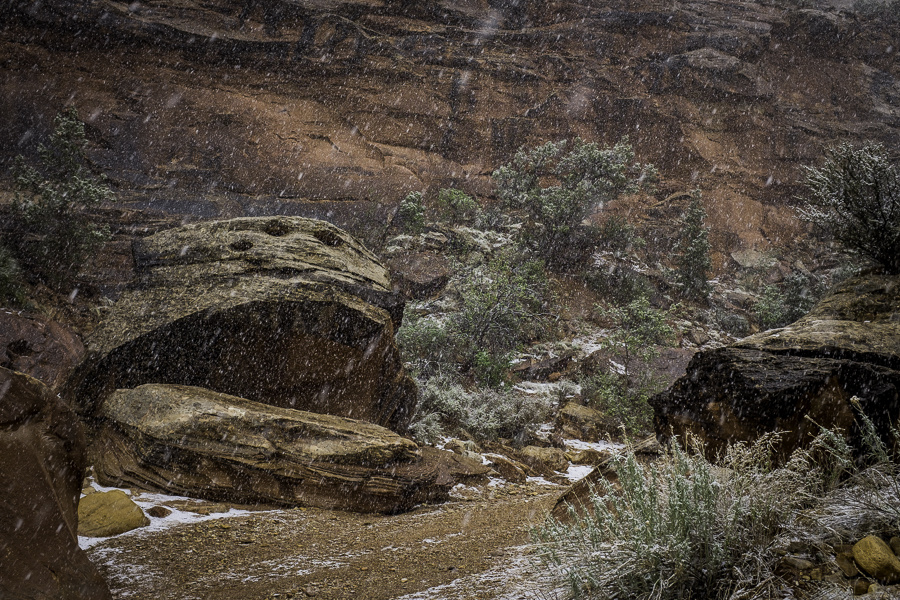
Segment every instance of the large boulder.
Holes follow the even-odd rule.
[[[750,441],[769,431],[782,431],[782,451],[785,455],[817,433],[820,426],[844,429],[853,441],[859,434],[853,398],[858,397],[858,408],[871,417],[886,440],[900,410],[900,278],[870,274],[854,277],[838,287],[805,316],[788,327],[761,332],[726,347],[696,354],[682,377],[670,389],[650,399],[655,411],[655,428],[660,438],[691,433],[703,440],[714,453],[730,442]]]
[[[42,383],[26,375],[0,367],[0,533],[0,597],[12,600],[26,599],[99,600],[111,598],[108,587],[77,543],[77,508],[85,465],[83,431],[75,413]]]
[[[198,386],[268,404],[366,420],[400,431],[408,424],[416,398],[415,384],[403,369],[394,339],[405,301],[390,289],[389,274],[376,257],[351,236],[326,222],[296,217],[265,217],[201,223],[164,231],[135,242],[134,251],[138,281],[119,299],[106,320],[88,339],[89,357],[69,388],[82,412],[92,416],[99,402],[118,388],[132,388],[145,383],[165,383]]]
[[[135,486],[177,494],[243,503],[266,503],[313,506],[367,512],[398,512],[426,501],[447,499],[450,488],[463,476],[485,475],[489,468],[444,451],[421,452],[415,443],[385,428],[364,421],[270,406],[196,387],[150,383],[131,390],[118,390],[104,402],[100,412],[104,423],[92,449],[97,480],[106,485]]]

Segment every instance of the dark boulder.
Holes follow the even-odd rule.
[[[3,492],[0,498],[0,598],[12,600],[101,600],[111,598],[107,585],[77,543],[77,509],[85,466],[83,431],[76,414],[42,383],[26,375],[0,367],[0,488]]]
[[[360,419],[399,430],[405,429],[416,401],[415,384],[403,369],[393,336],[402,318],[404,300],[390,289],[388,273],[375,256],[351,236],[326,222],[296,217],[266,217],[201,223],[164,231],[136,242],[134,248],[138,282],[122,295],[106,319],[87,341],[89,357],[68,388],[81,412],[92,416],[100,402],[118,388],[133,388],[146,383],[165,383],[197,386],[267,404]]]
[[[657,433],[662,440],[674,434],[682,437],[689,432],[701,438],[714,453],[733,441],[750,441],[769,431],[782,431],[782,450],[785,454],[809,440],[821,426],[844,429],[853,441],[859,434],[853,397],[859,398],[858,408],[872,418],[885,440],[889,439],[889,429],[900,413],[900,278],[867,274],[850,279],[821,301],[810,313],[788,327],[765,331],[744,339],[728,347],[698,353],[692,359],[685,374],[666,391],[652,398]]]

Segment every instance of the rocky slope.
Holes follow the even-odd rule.
[[[342,225],[355,218],[378,219],[408,190],[455,185],[480,194],[489,191],[488,174],[518,147],[577,135],[610,143],[628,134],[642,159],[656,163],[665,178],[663,191],[703,188],[721,269],[732,250],[789,245],[800,230],[790,208],[801,164],[817,161],[823,147],[836,141],[873,139],[895,145],[900,138],[900,68],[896,59],[900,33],[887,23],[866,20],[822,1],[802,9],[790,4],[742,1],[701,3],[564,1],[537,4],[493,1],[272,1],[91,2],[10,0],[0,21],[0,161],[32,151],[61,106],[72,102],[89,123],[93,157],[139,207],[151,206],[198,218],[282,212],[326,217]]]

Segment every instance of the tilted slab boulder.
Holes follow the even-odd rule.
[[[0,368],[0,531],[0,598],[14,600],[35,599],[82,600],[102,600],[112,598],[107,585],[77,543],[78,518],[77,508],[86,461],[84,434],[76,414],[42,383],[24,374]]]
[[[889,429],[900,415],[900,278],[873,274],[852,277],[827,296],[808,314],[788,327],[766,331],[749,337],[730,346],[696,354],[689,365],[685,376],[676,381],[668,390],[652,398],[657,434],[662,438],[691,432],[703,440],[713,452],[729,443],[752,440],[769,431],[782,431],[782,451],[785,455],[820,431],[818,425],[846,430],[853,442],[859,434],[857,410],[849,400],[857,396],[860,409],[873,420],[885,440],[889,440]]]
[[[91,449],[98,480],[105,485],[126,485],[215,500],[311,506],[367,512],[399,512],[423,502],[445,500],[460,477],[484,475],[489,469],[446,452],[422,453],[414,442],[382,427],[363,421],[270,406],[196,387],[150,384],[130,390],[118,390],[102,404],[103,426]]]
[[[89,357],[68,388],[83,413],[92,415],[100,401],[118,388],[131,388],[147,383],[166,383],[198,386],[268,404],[361,419],[402,431],[409,421],[416,399],[415,385],[403,369],[393,337],[402,317],[403,299],[391,291],[389,275],[378,259],[351,236],[326,222],[296,217],[265,217],[201,223],[164,231],[135,242],[134,251],[139,280],[120,298],[105,321],[87,341]]]

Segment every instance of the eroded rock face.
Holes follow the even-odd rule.
[[[444,500],[459,477],[483,475],[488,469],[447,452],[436,451],[442,456],[420,452],[415,443],[375,424],[351,419],[269,406],[195,387],[149,384],[130,390],[118,390],[103,403],[104,426],[92,448],[98,480],[105,484],[134,486],[184,495],[237,502],[312,506],[367,512],[399,512],[428,500]]]
[[[106,584],[77,543],[77,507],[85,465],[83,431],[76,415],[47,386],[26,375],[0,367],[0,487],[3,491],[0,506],[0,597],[14,599],[100,600],[112,599]]]
[[[817,305],[810,313],[788,327],[762,332],[724,348],[698,353],[692,360],[685,375],[668,390],[652,398],[657,434],[662,438],[691,432],[705,441],[713,452],[734,441],[752,441],[767,431],[783,431],[783,450],[786,454],[818,432],[818,425],[842,428],[854,437],[858,428],[850,398],[859,397],[859,407],[876,423],[885,439],[900,410],[900,278],[866,274],[848,280]]]
[[[5,65],[0,87],[0,163],[32,151],[60,108],[73,103],[87,120],[92,156],[122,187],[137,190],[135,206],[151,206],[207,219],[298,210],[340,223],[352,200],[393,205],[409,192],[456,186],[481,195],[490,192],[489,174],[520,148],[576,136],[609,144],[628,134],[641,160],[656,163],[672,191],[702,188],[713,244],[718,252],[786,245],[804,232],[785,200],[796,193],[802,165],[819,161],[822,149],[837,140],[878,141],[892,147],[900,137],[900,32],[888,22],[859,18],[839,0],[816,0],[814,9],[800,9],[795,3],[622,1],[596,0],[537,2],[372,2],[368,0],[203,0],[120,2],[113,0],[11,0],[0,42]],[[299,199],[332,201],[298,206]]]
[[[164,231],[135,243],[135,263],[141,280],[121,297],[106,320],[88,340],[89,357],[69,388],[84,413],[91,415],[100,401],[118,388],[131,388],[146,383],[166,383],[198,386],[268,404],[356,418],[400,430],[406,427],[416,400],[415,384],[403,370],[393,336],[402,316],[403,299],[391,291],[388,273],[372,254],[350,236],[326,222],[293,217],[236,219],[195,225]]]
[[[54,389],[60,388],[76,366],[84,358],[85,352],[83,344],[77,335],[65,326],[43,317],[6,310],[0,310],[0,363],[3,367],[32,376]]]

